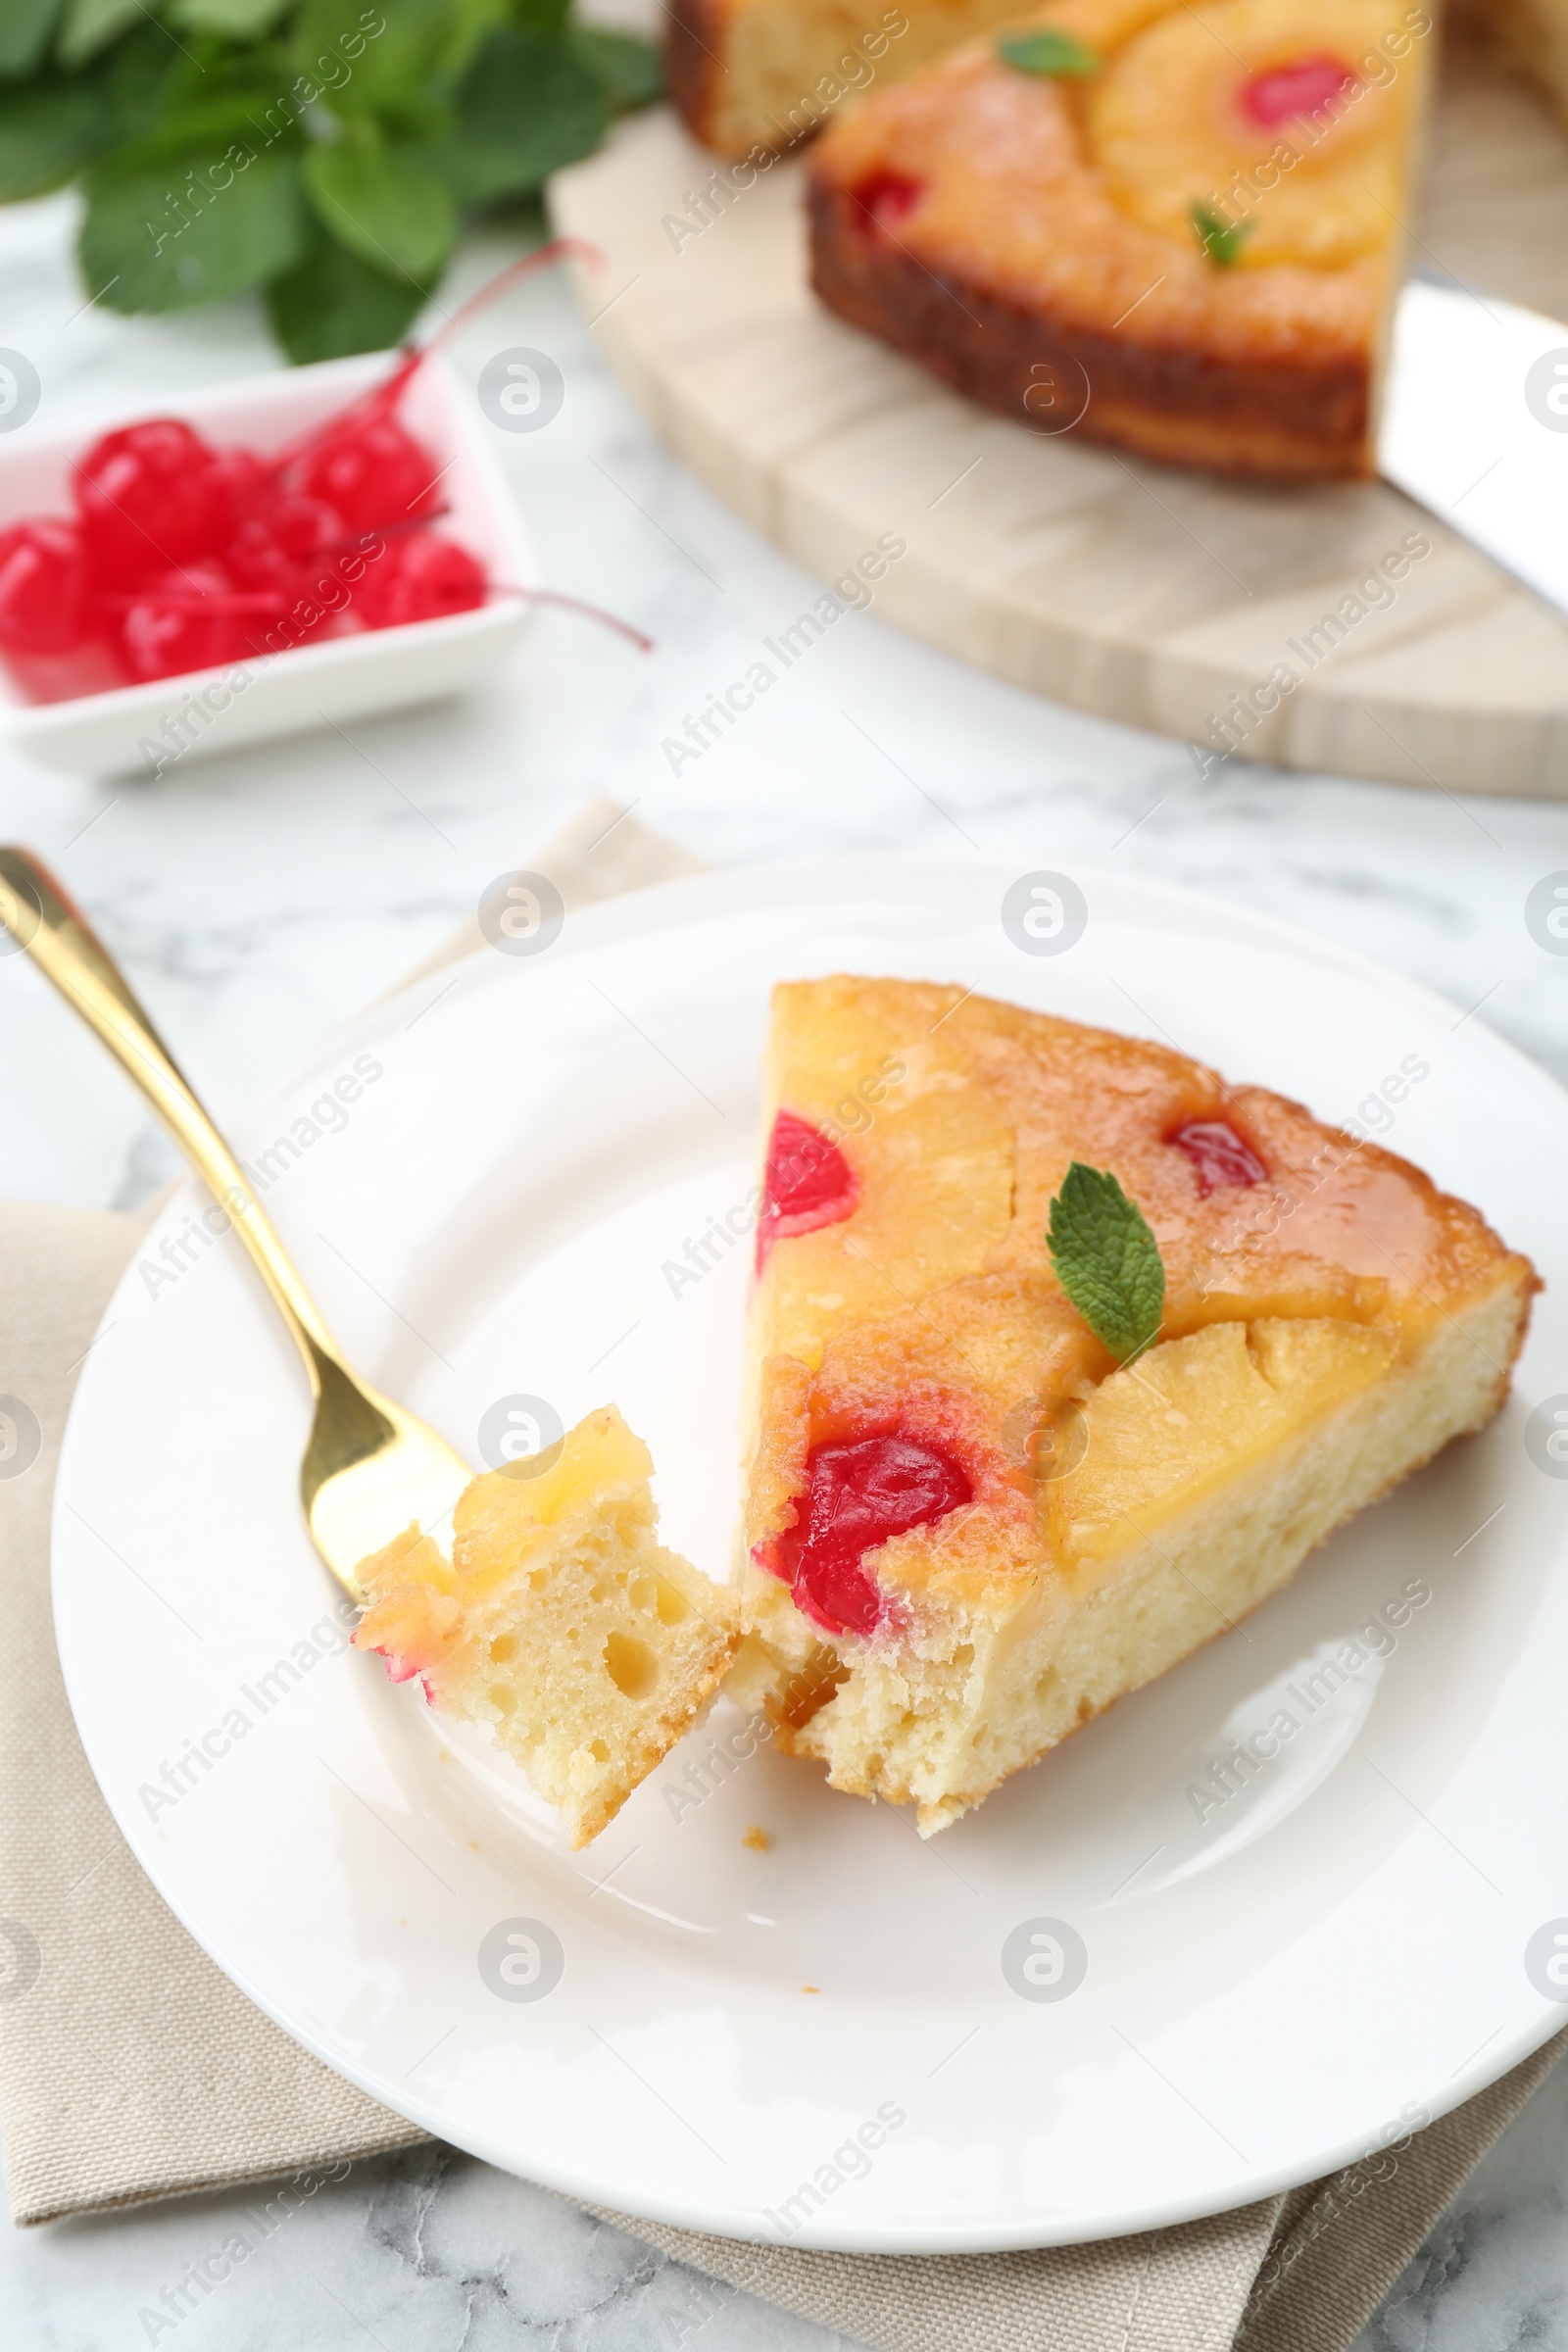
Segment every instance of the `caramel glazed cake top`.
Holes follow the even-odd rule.
[[[967,46],[841,116],[814,150],[810,193],[814,288],[835,311],[906,351],[959,389],[1045,432],[1072,430],[1170,462],[1279,479],[1369,475],[1382,358],[1435,39],[1430,11],[1393,0],[1221,0],[1201,13],[1178,0],[1062,0],[1048,13]],[[1038,46],[1082,62],[1039,71],[1024,63]]]

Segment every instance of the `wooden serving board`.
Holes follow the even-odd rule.
[[[1298,767],[1538,797],[1568,797],[1568,623],[1429,515],[1383,483],[1275,490],[1240,486],[1121,458],[1069,435],[1051,438],[979,408],[821,308],[808,287],[800,163],[780,163],[693,234],[674,240],[666,221],[697,225],[691,203],[715,165],[666,110],[632,119],[597,157],[556,177],[550,195],[558,228],[593,240],[610,261],[580,287],[604,350],[671,447],[759,528],[829,582],[892,532],[908,544],[873,591],[881,615],[1010,681],[1094,712],[1215,748],[1212,717],[1293,657],[1288,652],[1412,530],[1427,534],[1433,549],[1247,738],[1246,754]],[[1485,290],[1568,319],[1568,139],[1525,91],[1466,62],[1452,74],[1440,110],[1416,257]]]

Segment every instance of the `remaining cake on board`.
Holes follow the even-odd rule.
[[[1062,0],[1047,13],[964,48],[838,121],[813,151],[810,180],[813,285],[833,310],[913,356],[958,388],[1039,430],[1065,429],[1177,464],[1277,479],[1372,474],[1378,386],[1411,198],[1409,184],[1435,47],[1431,14],[1402,0]]]
[[[698,136],[755,170],[820,130],[809,175],[813,286],[828,307],[1032,431],[1066,431],[1178,465],[1274,481],[1373,475],[1381,378],[1415,203],[1422,120],[1439,48],[1436,0],[1062,0],[1022,18],[982,0],[914,0],[878,11],[865,0],[673,0],[668,48],[671,94]],[[1467,0],[1456,14],[1568,110],[1568,0]]]
[[[667,0],[666,72],[671,99],[695,135],[718,154],[735,158],[782,153],[808,137],[869,88],[886,88],[963,42],[1020,16],[1013,0]],[[1541,87],[1568,119],[1568,0],[1451,0],[1447,13]]]
[[[1099,1712],[1232,1625],[1287,1580],[1313,1546],[1457,1435],[1483,1428],[1505,1396],[1537,1278],[1469,1206],[1439,1192],[1419,1170],[1259,1088],[1234,1086],[1176,1052],[930,984],[838,978],[777,989],[765,1087],[767,1168],[751,1324],[744,1642],[728,1688],[773,1714],[784,1749],[824,1762],[834,1788],[917,1806],[920,1831],[935,1832]],[[1152,1232],[1163,1284],[1157,1337],[1125,1364],[1072,1303],[1047,1241],[1054,1203],[1074,1161]]]

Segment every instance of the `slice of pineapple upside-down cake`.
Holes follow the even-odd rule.
[[[941,1828],[1124,1693],[1163,1672],[1279,1589],[1314,1545],[1459,1434],[1481,1429],[1503,1401],[1537,1279],[1477,1213],[1403,1160],[1167,1049],[936,985],[839,977],[777,989],[764,1092],[766,1169],[750,1337],[744,1640],[729,1688],[773,1715],[782,1747],[824,1762],[834,1788],[916,1805],[923,1835]],[[1072,1302],[1088,1296],[1053,1244],[1053,1204],[1074,1165],[1095,1172],[1144,1232],[1163,1282],[1155,1332],[1134,1352]]]

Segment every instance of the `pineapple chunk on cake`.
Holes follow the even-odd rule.
[[[773,1713],[781,1749],[821,1761],[834,1788],[916,1805],[922,1835],[938,1830],[1120,1696],[1163,1672],[1266,1598],[1333,1530],[1502,1403],[1537,1278],[1479,1216],[1403,1160],[1167,1049],[938,986],[836,977],[776,990],[766,1075],[764,1231],[751,1313],[745,1644],[730,1681],[735,1696]],[[1163,1312],[1152,1344],[1123,1362],[1067,1297],[1047,1243],[1051,1208],[1073,1162],[1116,1177],[1163,1268]],[[963,1214],[950,1214],[950,1178],[960,1169]]]
[[[1312,137],[1287,171],[1272,171],[1252,203],[1232,265],[1250,271],[1284,265],[1322,270],[1340,270],[1388,247],[1393,217],[1403,203],[1417,76],[1382,62],[1383,81],[1358,80],[1356,66],[1379,59],[1379,43],[1399,16],[1382,0],[1220,0],[1202,16],[1179,4],[1141,29],[1091,85],[1086,108],[1089,145],[1115,204],[1143,227],[1180,243],[1191,244],[1193,202],[1230,189],[1264,161],[1293,120],[1312,118]]]
[[[595,1838],[692,1722],[721,1681],[740,1639],[734,1598],[657,1541],[649,1451],[612,1406],[577,1423],[547,1467],[519,1463],[473,1479],[455,1507],[452,1557],[413,1526],[357,1571],[370,1604],[355,1633],[356,1644],[385,1654],[395,1680],[420,1676],[432,1704],[461,1719],[488,1725],[539,1792],[563,1812],[574,1847]]]

